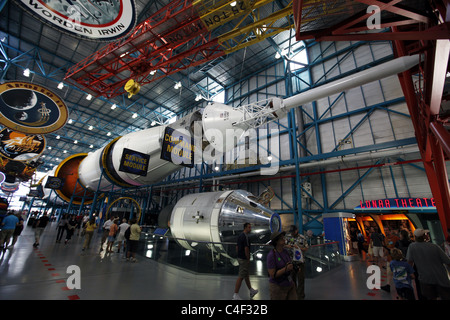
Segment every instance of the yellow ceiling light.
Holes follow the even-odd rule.
[[[129,80],[128,80],[124,87],[126,92],[128,92],[128,98],[130,98],[140,92],[140,85],[139,83],[132,79]]]

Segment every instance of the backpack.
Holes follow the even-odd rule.
[[[131,226],[129,226],[125,232],[124,235],[125,239],[128,240],[130,239],[131,231]]]

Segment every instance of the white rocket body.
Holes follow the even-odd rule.
[[[111,190],[118,187],[127,187],[149,185],[160,181],[181,167],[180,166],[160,158],[164,132],[167,125],[150,128],[125,135],[114,141],[109,145],[89,154],[80,164],[78,172],[81,184],[90,190]],[[210,145],[220,152],[228,151],[234,147],[234,137],[239,138],[249,127],[249,122],[245,121],[248,115],[240,109],[236,109],[220,103],[209,103],[202,113],[196,111],[169,126],[175,129],[182,129],[193,137],[194,133],[193,127],[195,122],[201,122],[203,138],[208,141]],[[269,112],[279,117],[283,115],[290,109],[321,98],[392,75],[409,69],[418,63],[420,59],[419,55],[401,57],[346,77],[282,100],[278,99],[279,103],[273,104]],[[146,175],[138,175],[125,172],[119,170],[124,149],[129,149],[143,153],[150,156],[148,169]]]

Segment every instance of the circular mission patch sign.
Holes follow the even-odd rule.
[[[68,108],[62,99],[57,95],[43,86],[27,82],[19,81],[13,81],[0,84],[0,123],[9,129],[27,134],[44,134],[53,132],[63,127],[68,119]]]
[[[125,35],[133,29],[136,22],[135,5],[133,0],[15,0],[20,6],[30,13],[46,23],[62,31],[88,40],[109,41],[117,39]]]
[[[0,154],[5,157],[11,160],[22,161],[28,161],[33,159],[37,157],[44,151],[46,143],[45,142],[45,138],[41,135],[29,135],[13,131],[7,128],[0,131]]]

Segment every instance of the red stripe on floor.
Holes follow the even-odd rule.
[[[42,260],[40,261],[43,262],[46,267],[52,266],[52,264],[48,263],[49,261],[45,256],[45,255],[35,248],[38,258]],[[77,295],[71,295],[67,297],[70,300],[78,300],[81,298]],[[58,279],[60,280],[56,280],[56,283],[66,283],[66,280],[62,279]],[[72,289],[70,289],[66,286],[65,286],[61,288],[61,290],[65,291],[69,291]],[[52,273],[51,276],[56,277],[61,275],[58,273]],[[55,268],[48,268],[48,272],[49,271],[57,270]]]

